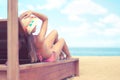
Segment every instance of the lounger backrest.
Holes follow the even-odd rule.
[[[5,62],[7,58],[7,21],[5,20],[0,20],[0,63],[5,63]]]
[[[5,20],[1,19],[0,22],[0,64],[4,64],[7,60],[7,20],[3,19]],[[19,34],[19,41],[21,45],[21,47],[19,51],[19,60],[20,64],[31,62],[30,61],[28,54],[27,45],[25,41],[23,36]],[[20,30],[19,28],[19,32],[20,34]]]

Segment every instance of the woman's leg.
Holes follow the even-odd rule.
[[[62,50],[65,54],[67,58],[70,58],[70,53],[67,46],[65,40],[64,42],[64,38],[63,40],[62,38],[58,40],[58,34],[56,30],[53,30],[46,38],[44,42],[44,46],[46,46],[46,50],[49,51],[47,53],[50,57],[50,53],[51,55],[52,51],[56,51],[54,52],[58,53],[57,56],[61,56],[60,55],[62,52]]]
[[[58,34],[56,30],[52,30],[54,31],[51,31],[50,35],[49,33],[48,35],[45,39],[44,45],[45,44],[48,48],[52,48],[54,44],[58,41]]]
[[[58,34],[56,30],[52,30],[54,31],[51,31],[50,35],[49,33],[48,35],[45,39],[43,44],[42,45],[41,49],[38,51],[42,53],[40,54],[45,58],[49,58],[51,55],[52,54],[51,49],[53,47],[54,43],[56,43],[58,39]]]
[[[58,57],[60,57],[61,52],[63,51],[65,53],[66,57],[66,58],[70,58],[71,57],[70,54],[69,50],[64,39],[62,38],[57,41],[59,42],[56,42],[52,48],[53,49],[51,50],[56,52]]]
[[[60,61],[61,60],[65,59],[65,56],[63,51],[62,51],[59,56]]]
[[[65,41],[64,40],[64,45],[62,51],[63,49],[63,51],[66,55],[66,57],[67,59],[71,58],[71,55],[67,45]]]

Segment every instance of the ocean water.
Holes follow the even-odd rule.
[[[71,52],[72,56],[120,56],[120,48],[84,48],[78,47],[80,48],[76,47],[76,49],[74,46],[73,48],[69,48],[70,52]]]

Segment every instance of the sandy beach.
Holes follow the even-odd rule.
[[[80,59],[80,65],[79,69],[80,71],[80,75],[79,77],[75,77],[67,80],[120,80],[120,56],[79,56],[81,57],[76,57]]]

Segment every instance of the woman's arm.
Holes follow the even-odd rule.
[[[21,14],[19,18],[20,18],[20,20],[24,18],[30,17],[32,14],[39,18],[41,21],[42,19],[42,25],[40,29],[40,31],[37,38],[38,38],[39,41],[43,41],[45,37],[47,30],[48,23],[48,19],[47,16],[43,15],[43,14],[32,11],[28,10],[30,11],[27,11],[22,14]]]
[[[32,11],[33,16],[34,15],[43,21],[44,21],[48,20],[47,16],[43,15],[43,14]]]
[[[30,17],[30,16],[32,13],[32,11],[27,11],[23,13],[19,16],[20,20],[24,18]]]
[[[37,17],[42,20],[42,24],[40,30],[40,31],[37,38],[38,38],[39,41],[43,41],[45,39],[46,31],[47,33],[48,20],[47,16],[44,15],[40,13],[34,12],[31,13]]]

